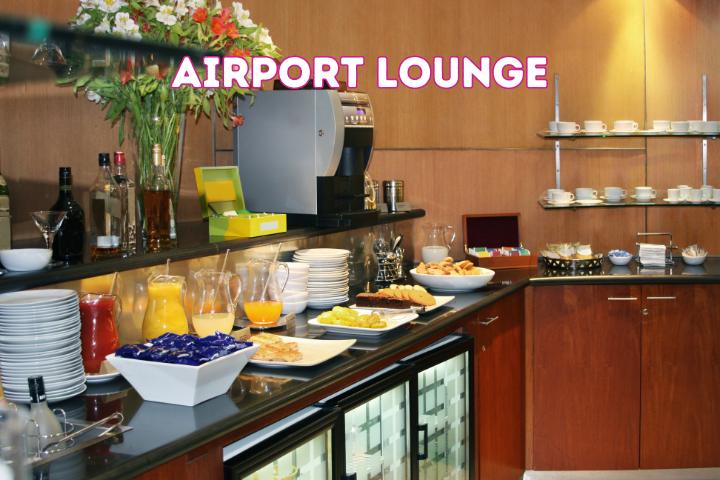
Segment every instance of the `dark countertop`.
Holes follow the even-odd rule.
[[[219,254],[228,249],[234,251],[323,235],[365,227],[370,225],[354,227],[312,227],[294,228],[282,233],[252,238],[240,238],[231,240],[215,239],[209,237],[209,231],[207,222],[192,222],[178,224],[178,234],[177,247],[167,251],[155,253],[140,253],[124,258],[115,258],[92,262],[86,257],[84,263],[54,267],[32,272],[3,272],[0,277],[0,293],[32,288],[107,274],[165,264],[166,260],[177,261]],[[425,211],[421,209],[415,209],[408,212],[380,213],[376,225],[424,217]],[[35,241],[14,242],[13,248],[41,247],[42,241],[39,234]]]
[[[350,351],[317,367],[302,369],[271,369],[247,366],[227,393],[191,408],[143,401],[122,378],[104,385],[90,385],[84,395],[56,405],[65,409],[71,418],[85,418],[95,412],[97,419],[119,410],[125,415],[125,423],[133,429],[120,436],[51,463],[50,478],[121,478],[135,476],[195,448],[236,430],[257,425],[258,419],[271,416],[291,404],[308,406],[320,390],[339,389],[347,385],[347,377],[362,371],[369,374],[382,368],[393,358],[411,353],[428,342],[441,337],[459,327],[459,320],[529,285],[540,286],[571,284],[644,283],[720,283],[720,258],[709,258],[703,267],[686,267],[681,260],[671,269],[640,270],[634,262],[628,267],[618,268],[607,264],[591,275],[546,275],[542,269],[499,270],[489,287],[475,292],[460,294],[446,306],[427,314],[395,333],[386,335],[375,341],[359,341]],[[278,333],[302,337],[339,338],[308,326],[306,320],[319,313],[311,311],[297,317],[293,330]],[[69,465],[73,466],[72,476],[65,476]]]

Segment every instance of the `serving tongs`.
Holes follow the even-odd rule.
[[[124,417],[121,413],[117,412],[111,415],[86,426],[65,436],[56,442],[51,443],[47,445],[40,451],[39,456],[41,457],[45,457],[62,449],[64,444],[82,435],[95,428],[108,424],[112,421],[114,421],[111,425],[107,426],[97,437],[100,438],[111,432],[122,425]]]

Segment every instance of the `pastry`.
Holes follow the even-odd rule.
[[[397,285],[393,284],[389,288],[381,289],[378,294],[386,297],[399,299],[411,302],[413,305],[426,306],[431,306],[436,304],[435,298],[422,287],[417,285],[413,286],[409,285]]]
[[[482,270],[474,265],[471,261],[465,260],[454,263],[452,257],[447,257],[440,262],[432,262],[426,264],[422,262],[416,267],[416,272],[421,274],[438,275],[450,275],[454,276],[475,275],[481,274]]]
[[[377,293],[361,293],[356,296],[356,305],[359,307],[379,308],[400,309],[409,309],[413,303],[410,300],[392,296],[384,295],[379,292]]]
[[[302,354],[299,350],[299,345],[295,342],[284,342],[279,336],[267,333],[260,333],[251,337],[252,342],[260,345],[260,347],[252,359],[268,361],[293,362],[302,359]]]

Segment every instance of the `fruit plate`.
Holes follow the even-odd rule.
[[[359,307],[354,304],[348,308],[359,309],[370,310],[378,312],[396,313],[413,312],[420,314],[425,314],[433,311],[445,305],[456,298],[453,296],[434,296],[436,303],[431,306],[412,306],[407,309],[396,309],[390,308],[368,307],[367,306]]]
[[[257,360],[251,358],[249,363],[254,365],[266,367],[310,367],[318,365],[331,359],[341,354],[350,348],[356,341],[355,339],[339,340],[324,340],[282,336],[277,336],[284,342],[294,342],[298,344],[298,349],[302,356],[300,360],[292,362]]]
[[[387,322],[386,328],[375,328],[355,327],[333,324],[320,323],[317,317],[308,321],[308,324],[317,327],[322,328],[329,332],[345,335],[362,336],[379,336],[394,330],[418,318],[417,312],[405,312],[407,313],[385,314],[381,314],[382,319]],[[373,310],[363,309],[354,309],[361,315],[373,313]]]

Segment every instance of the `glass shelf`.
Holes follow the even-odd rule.
[[[690,132],[674,133],[649,130],[640,130],[631,133],[599,132],[587,133],[583,132],[571,133],[561,133],[546,131],[541,131],[536,134],[540,137],[545,139],[562,140],[567,139],[571,140],[590,138],[646,138],[650,137],[655,138],[693,138],[716,139],[720,136],[720,132],[705,133],[699,132]]]
[[[590,205],[577,203],[573,202],[567,205],[553,205],[543,199],[537,201],[545,209],[551,210],[562,209],[576,209],[599,208],[643,207],[709,207],[713,208],[720,207],[720,202],[700,202],[696,203],[686,202],[679,202],[673,203],[661,201],[645,202],[636,202],[632,200],[619,202],[604,202]]]

